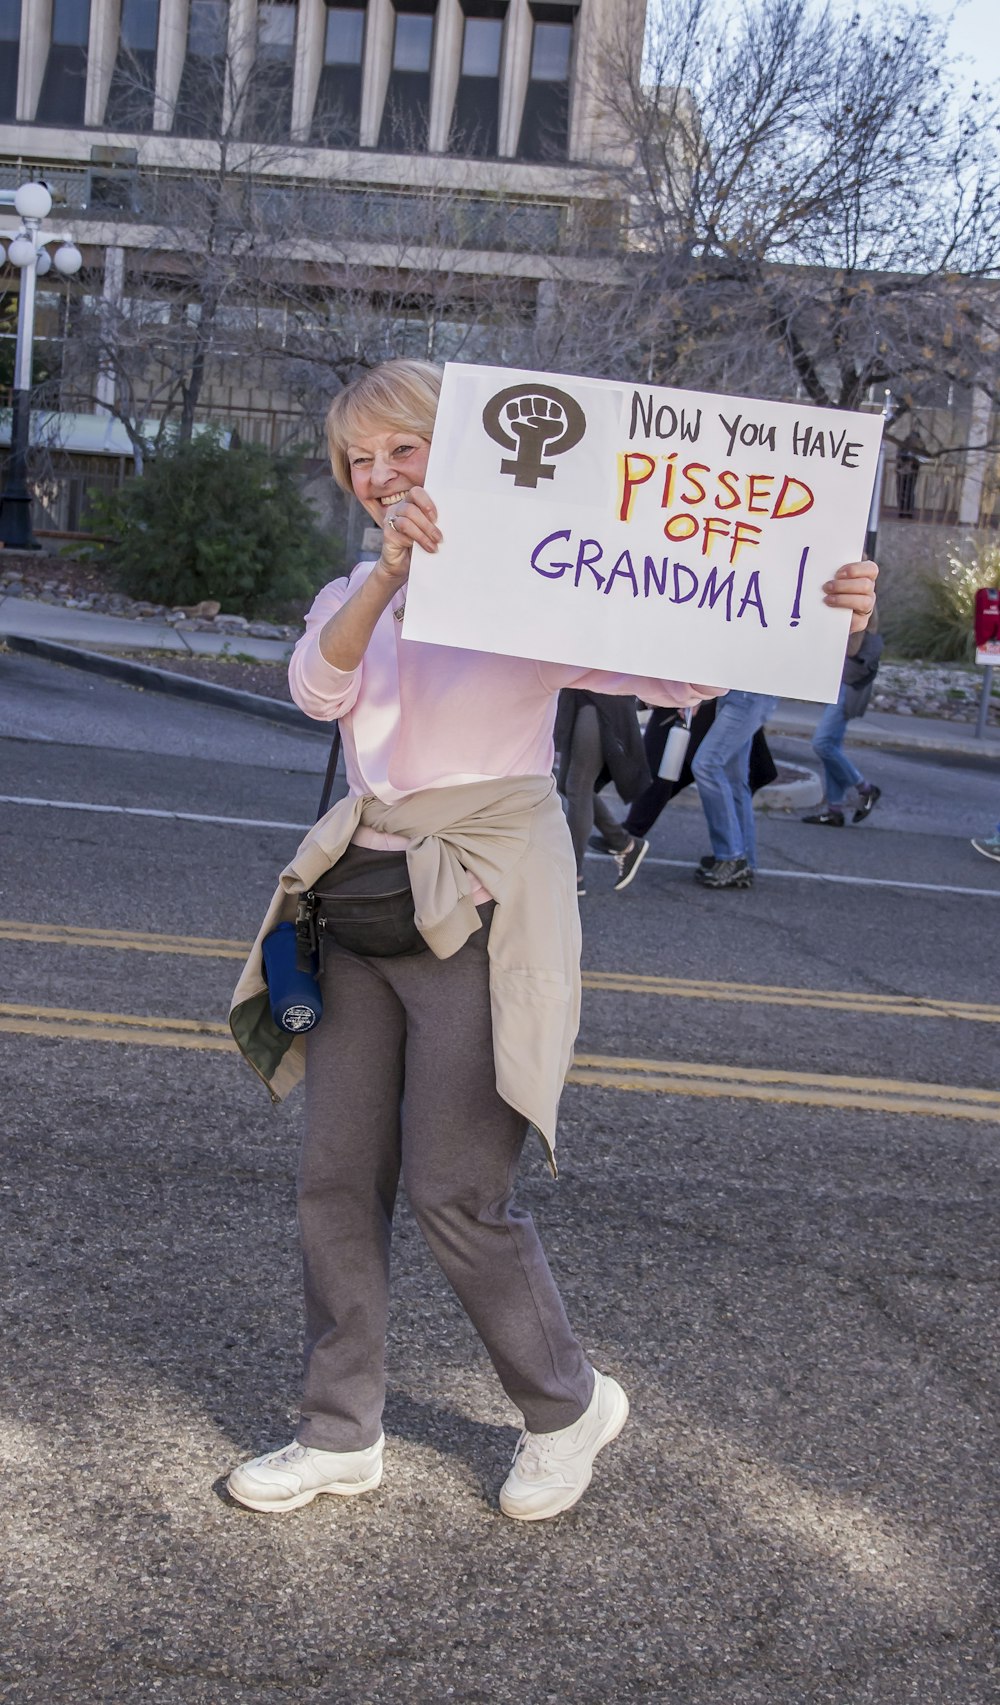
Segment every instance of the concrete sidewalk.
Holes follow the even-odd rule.
[[[239,655],[263,662],[280,662],[289,655],[294,641],[257,638],[245,633],[209,633],[196,630],[190,623],[171,624],[159,618],[133,618],[112,616],[11,596],[0,596],[0,636],[12,635],[47,640],[96,652],[144,650],[191,656]]]
[[[863,718],[850,722],[848,737],[849,745],[953,755],[1000,758],[1000,728],[988,728],[982,739],[976,738],[973,724],[869,710]],[[781,700],[766,728],[768,735],[810,739],[824,707],[807,701]]]
[[[276,720],[308,721],[292,707],[235,689],[202,682],[135,663],[115,662],[115,651],[159,651],[176,655],[206,656],[235,655],[263,662],[282,662],[292,650],[292,641],[262,639],[243,634],[215,634],[184,630],[152,617],[139,619],[109,616],[13,597],[0,597],[0,637],[29,641],[22,649],[34,649],[51,659],[101,672],[101,657],[108,652],[106,673],[139,681],[141,671],[148,675],[148,688],[209,699],[264,716],[277,709]],[[869,710],[866,716],[850,725],[850,744],[857,746],[1000,759],[1000,729],[988,729],[983,739],[976,739],[972,724]],[[769,735],[810,739],[823,707],[806,701],[782,700],[766,728]]]

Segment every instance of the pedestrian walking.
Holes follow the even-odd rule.
[[[305,1387],[295,1439],[233,1470],[227,1484],[234,1499],[258,1512],[295,1510],[321,1494],[363,1495],[382,1480],[385,1347],[393,1212],[400,1180],[425,1240],[477,1331],[524,1426],[499,1501],[505,1515],[530,1522],[556,1516],[584,1495],[598,1453],[618,1435],[628,1415],[628,1398],[614,1378],[593,1368],[569,1321],[531,1217],[515,1200],[515,1172],[531,1126],[554,1156],[556,1114],[578,1024],[580,932],[573,847],[552,777],[555,698],[563,687],[685,706],[715,693],[715,687],[637,677],[407,641],[400,631],[413,543],[433,555],[441,538],[435,503],[423,484],[441,379],[429,363],[390,362],[353,382],[336,397],[327,422],[334,474],[384,530],[380,556],[318,593],[289,667],[293,698],[314,719],[340,722],[349,792],[311,830],[283,874],[233,998],[230,1020],[236,1043],[277,1097],[306,1076],[306,1127],[297,1183],[305,1297]],[[261,966],[263,944],[295,913],[324,946],[318,978],[324,1014],[306,1034],[290,1035],[274,1019]],[[874,567],[845,564],[824,594],[861,626],[873,601]]]
[[[669,802],[694,782],[692,764],[698,748],[712,726],[719,700],[705,700],[695,710],[691,718],[688,742],[677,780],[665,779],[659,772],[671,729],[683,727],[683,713],[671,708],[653,707],[643,733],[643,743],[652,776],[650,784],[631,804],[625,817],[618,826],[621,832],[640,841],[646,837]],[[751,794],[774,782],[778,773],[763,730],[759,728],[753,737],[748,768]],[[596,852],[609,853],[614,850],[605,835],[600,832],[590,838],[590,845]]]
[[[581,898],[585,893],[584,859],[588,840],[596,824],[618,865],[614,889],[619,892],[630,884],[648,850],[648,841],[622,830],[599,790],[610,780],[625,803],[633,800],[650,785],[652,778],[644,750],[635,698],[590,692],[569,687],[560,692],[555,725],[555,743],[560,756],[558,787],[567,800],[567,818],[577,864],[577,893]]]
[[[712,853],[703,857],[693,875],[702,886],[713,889],[751,888],[756,866],[756,840],[749,766],[753,737],[778,705],[776,696],[732,690],[720,701],[712,727],[704,738],[692,762],[692,770],[708,828]]]
[[[971,844],[975,850],[984,856],[996,861],[1000,861],[1000,821],[998,821],[992,833],[980,839],[972,839]]]
[[[823,766],[825,781],[825,800],[818,811],[801,819],[806,824],[840,827],[845,825],[845,802],[848,791],[853,789],[855,798],[851,823],[858,825],[867,818],[881,796],[881,789],[866,778],[844,751],[848,722],[864,715],[870,700],[879,665],[883,642],[874,616],[868,630],[850,638],[838,700],[823,710],[812,741],[813,749]]]

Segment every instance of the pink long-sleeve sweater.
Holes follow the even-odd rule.
[[[653,705],[691,706],[721,690],[715,687],[605,672],[405,640],[398,617],[406,596],[399,592],[378,621],[362,661],[355,670],[341,671],[324,660],[318,644],[322,628],[364,581],[374,564],[358,565],[348,579],[331,582],[319,592],[307,616],[305,630],[290,659],[289,680],[293,699],[309,716],[322,720],[340,719],[349,791],[391,803],[416,791],[498,778],[551,773],[554,759],[553,732],[557,693],[566,686],[610,694],[633,694]],[[355,839],[367,846],[406,845],[361,829]]]

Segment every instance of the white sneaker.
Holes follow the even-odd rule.
[[[581,1418],[571,1426],[545,1435],[523,1431],[514,1455],[512,1468],[499,1494],[500,1507],[507,1516],[528,1521],[548,1519],[572,1507],[581,1498],[591,1480],[594,1460],[600,1450],[620,1433],[629,1415],[628,1397],[614,1379],[595,1372],[595,1388],[590,1404]]]
[[[296,1442],[252,1460],[233,1471],[227,1481],[227,1489],[238,1502],[257,1512],[299,1509],[323,1493],[352,1497],[376,1488],[381,1481],[384,1434],[366,1450],[339,1453],[320,1450]]]

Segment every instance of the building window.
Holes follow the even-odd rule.
[[[38,122],[78,127],[84,123],[90,8],[90,0],[53,0],[51,38],[36,115]]]
[[[430,73],[433,39],[433,18],[424,16],[397,15],[395,23],[392,70],[397,73]]]
[[[10,122],[16,118],[17,90],[19,62],[19,49],[21,0],[0,0],[0,122]]]
[[[126,130],[150,130],[152,126],[160,0],[122,0],[119,46],[110,88],[105,122],[111,128]]]
[[[312,129],[312,141],[325,146],[357,146],[360,130],[362,67],[366,13],[364,7],[352,4],[339,4],[337,0],[327,0],[324,52]]]
[[[255,64],[248,92],[248,115],[244,128],[250,136],[285,140],[290,136],[295,47],[296,7],[294,0],[262,0],[257,12],[257,43]]]
[[[427,147],[430,94],[430,76],[434,33],[433,0],[396,0],[392,63],[379,141],[380,148],[406,152],[421,152]]]
[[[451,151],[470,155],[495,156],[498,148],[500,70],[506,5],[489,4],[489,0],[466,0],[460,69],[449,147]]]
[[[222,122],[227,42],[228,7],[225,0],[190,0],[187,45],[173,125],[175,134],[187,136],[218,135]]]
[[[568,145],[569,95],[573,44],[575,8],[560,5],[532,4],[533,32],[531,62],[518,150],[520,157],[538,160],[566,158]]]

